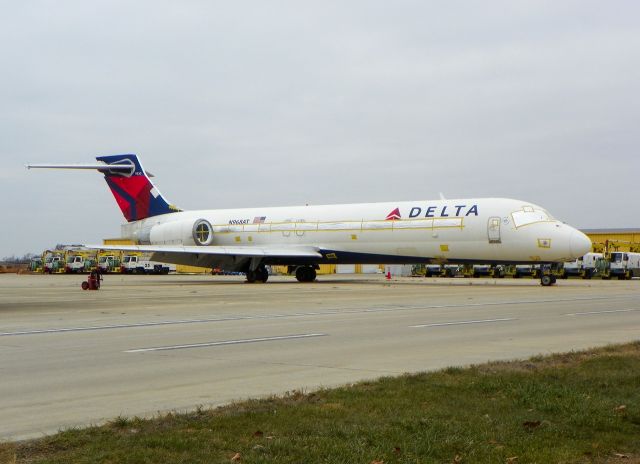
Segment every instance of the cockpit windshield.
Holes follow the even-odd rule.
[[[512,217],[515,225],[515,227],[519,227],[536,223],[543,222],[554,221],[553,217],[546,211],[542,209],[536,208],[532,206],[524,206],[522,210],[519,210],[512,213]]]

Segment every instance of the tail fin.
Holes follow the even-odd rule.
[[[143,168],[136,154],[123,154],[121,155],[102,156],[95,159],[110,166],[118,165],[117,169],[110,169],[100,170],[104,173],[105,179],[125,218],[130,222],[139,220],[154,216],[180,211],[180,210],[168,202],[150,180],[147,172]]]
[[[119,155],[103,156],[95,158],[100,162],[96,164],[27,164],[26,168],[69,169],[86,169],[97,170],[103,173],[107,182],[125,218],[130,222],[139,220],[154,216],[181,211],[167,201],[149,179],[152,175],[145,172],[136,154],[123,154]]]

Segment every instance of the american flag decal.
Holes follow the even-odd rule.
[[[266,216],[262,216],[258,217],[255,217],[253,221],[253,224],[261,224],[265,222],[266,218]]]

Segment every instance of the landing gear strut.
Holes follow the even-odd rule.
[[[260,265],[254,270],[248,270],[246,273],[246,279],[248,283],[262,282],[265,283],[267,282],[269,275],[267,270],[264,265]]]
[[[296,279],[300,282],[313,282],[316,278],[317,274],[315,269],[311,266],[300,266],[295,270]]]

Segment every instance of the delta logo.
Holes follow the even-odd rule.
[[[401,218],[401,214],[399,208],[396,208],[387,215],[385,220],[392,220],[390,221],[396,220],[400,220]]]

